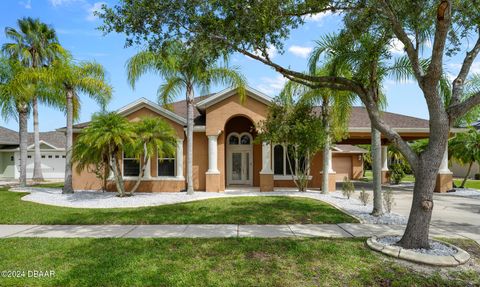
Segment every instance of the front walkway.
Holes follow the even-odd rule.
[[[369,237],[373,235],[402,235],[405,225],[359,224],[349,223],[339,224],[311,224],[303,225],[299,224],[287,225],[251,225],[217,224],[179,225],[0,225],[0,238],[38,237],[49,238],[225,238],[246,237],[269,238],[300,237],[329,237],[336,238]],[[464,238],[470,238],[455,232],[455,226],[447,229],[432,226],[430,230],[431,237]],[[480,240],[476,241],[480,244]]]

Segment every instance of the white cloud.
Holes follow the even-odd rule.
[[[69,4],[75,2],[85,2],[81,0],[49,0],[50,4],[55,7],[64,5]]]
[[[277,56],[277,49],[273,45],[269,45],[271,46],[268,46],[267,51],[266,51],[270,59],[272,59]],[[262,52],[258,50],[257,50],[252,53],[255,54],[257,56],[263,57]]]
[[[389,50],[392,54],[396,54],[400,55],[404,54],[404,45],[399,39],[395,38],[391,40],[389,46],[390,44],[390,48]]]
[[[32,8],[31,4],[31,0],[26,0],[28,1],[20,1],[19,4],[20,5],[24,7],[26,9],[30,9]]]
[[[286,78],[281,75],[277,75],[276,77],[262,77],[261,80],[261,84],[257,85],[257,89],[264,93],[268,95],[273,96],[277,95],[283,88],[287,80]]]
[[[324,12],[319,13],[315,14],[312,14],[306,17],[305,19],[306,21],[317,22],[322,22],[328,17],[334,14],[334,13],[330,11],[326,11]]]
[[[86,18],[86,20],[90,21],[94,21],[98,18],[97,17],[94,13],[100,11],[102,7],[102,5],[107,4],[104,2],[96,2],[88,8],[87,9],[88,14]]]
[[[288,51],[295,55],[296,56],[303,58],[307,58],[312,51],[314,49],[311,47],[304,47],[296,45],[293,45],[289,47]]]

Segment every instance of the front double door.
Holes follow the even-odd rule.
[[[227,177],[229,185],[252,185],[252,176],[253,162],[252,153],[251,149],[230,149],[228,153],[227,162],[228,173]]]

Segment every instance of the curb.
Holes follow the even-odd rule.
[[[374,236],[367,239],[367,244],[371,249],[379,252],[396,258],[418,263],[420,263],[435,266],[449,267],[461,265],[465,263],[470,259],[470,255],[462,249],[451,244],[438,240],[434,240],[450,247],[458,251],[453,255],[443,256],[431,255],[415,252],[414,251],[397,246],[392,246],[383,244],[377,241],[378,236]]]

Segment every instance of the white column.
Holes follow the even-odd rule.
[[[451,172],[448,167],[448,144],[447,147],[445,149],[442,160],[440,165],[439,172],[441,174],[450,174]]]
[[[262,142],[262,169],[260,173],[263,174],[273,174],[273,172],[271,168],[271,144],[268,142]]]
[[[219,171],[217,167],[217,162],[218,158],[217,153],[217,147],[218,149],[217,143],[218,135],[209,135],[208,138],[208,168],[209,166],[207,173],[210,174],[219,174]]]
[[[335,171],[333,169],[332,151],[333,150],[329,149],[328,154],[329,169],[328,171],[329,175],[331,173],[335,173]]]
[[[382,146],[382,169],[380,170],[384,171],[388,171],[388,146]]]
[[[177,139],[176,156],[176,177],[179,178],[183,178],[183,139]]]
[[[147,160],[147,162],[144,173],[144,179],[151,179],[151,161],[150,156]]]

